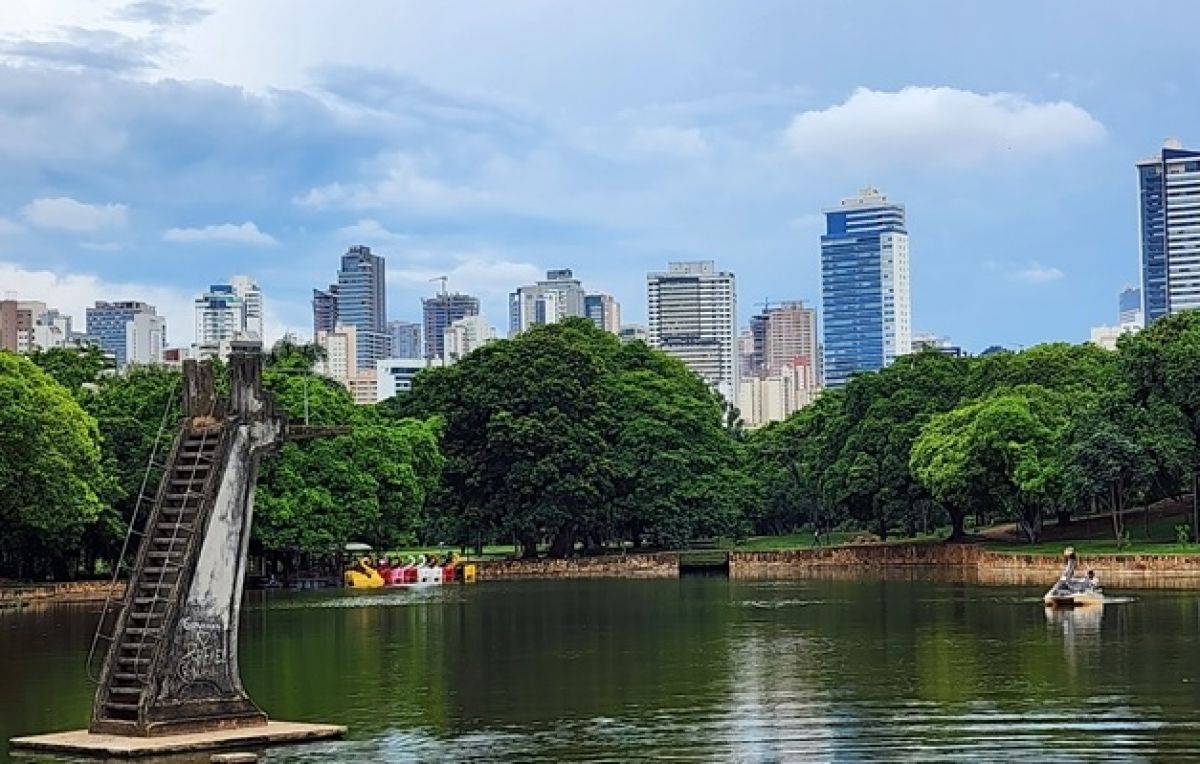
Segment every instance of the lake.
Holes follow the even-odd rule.
[[[679,580],[570,580],[487,583],[412,591],[251,593],[243,613],[240,665],[249,693],[274,719],[337,722],[351,727],[347,741],[270,750],[266,761],[631,761],[814,761],[1183,760],[1200,756],[1200,592],[1144,591],[1099,609],[1047,613],[1039,604],[1040,589],[901,580],[743,582],[690,576]],[[63,604],[0,613],[0,738],[85,726],[93,693],[82,668],[99,604]]]

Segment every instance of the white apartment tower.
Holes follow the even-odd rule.
[[[666,272],[652,272],[647,275],[649,329],[647,338],[650,345],[680,359],[732,404],[737,402],[739,375],[737,360],[736,289],[734,273],[717,271],[714,261],[670,262]]]
[[[263,322],[263,295],[261,290],[251,277],[242,275],[232,276],[230,282],[234,292],[242,301],[244,320],[243,330],[245,339],[254,339],[262,341],[264,337]]]

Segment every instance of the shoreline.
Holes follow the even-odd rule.
[[[825,578],[849,579],[876,576],[894,577],[946,578],[980,584],[1039,585],[1054,581],[1061,572],[1062,564],[1057,557],[1041,554],[988,550],[979,544],[922,543],[868,544],[776,551],[705,551],[705,556],[724,556],[724,563],[707,566],[711,571],[725,571],[731,580],[750,581]],[[653,579],[680,578],[689,567],[685,552],[654,552],[554,559],[516,560],[488,560],[475,562],[480,582],[529,579]],[[1151,589],[1200,589],[1200,555],[1125,554],[1083,556],[1081,569],[1094,569],[1106,586]],[[104,599],[114,587],[110,581],[82,581],[0,586],[0,610],[18,610],[33,604],[98,602]],[[117,584],[116,591],[119,597],[124,584]]]

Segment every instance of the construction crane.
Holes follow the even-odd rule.
[[[436,277],[429,279],[430,282],[434,282],[441,281],[441,289],[440,293],[443,297],[447,295],[448,276],[443,275],[443,276]]]

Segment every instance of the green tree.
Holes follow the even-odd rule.
[[[91,345],[81,347],[54,348],[46,350],[38,349],[28,355],[30,360],[49,374],[74,395],[79,395],[85,384],[95,383],[107,372],[111,372],[114,367],[114,361],[98,347]]]
[[[84,531],[99,517],[103,505],[100,497],[109,481],[102,468],[96,423],[61,385],[25,357],[0,351],[0,530],[0,562],[7,573],[19,576],[55,574],[62,577],[73,573]]]
[[[333,551],[349,541],[363,541],[382,548],[411,544],[422,528],[424,504],[437,485],[443,461],[438,448],[438,422],[383,417],[374,406],[356,406],[347,390],[335,381],[311,373],[312,362],[319,355],[309,347],[282,341],[271,351],[263,382],[295,422],[306,412],[311,426],[349,427],[349,434],[284,444],[263,466],[256,501],[255,535],[267,551],[317,553]]]
[[[1033,384],[999,391],[987,398],[962,405],[952,411],[934,416],[925,426],[912,448],[909,468],[937,500],[947,505],[977,507],[980,503],[995,502],[1014,518],[1030,542],[1039,539],[1045,510],[1061,503],[1065,485],[1065,465],[1062,446],[1069,419],[1065,396]]]
[[[447,463],[437,502],[436,528],[461,544],[479,544],[486,539],[517,539],[524,555],[535,555],[540,542],[549,541],[551,555],[568,555],[579,540],[589,547],[618,538],[677,547],[698,536],[739,532],[753,486],[746,476],[736,433],[734,410],[722,406],[705,385],[679,362],[636,342],[625,346],[587,320],[571,319],[488,345],[448,368],[428,370],[417,377],[412,392],[383,407],[395,415],[440,416],[445,422],[442,444]]]
[[[106,507],[100,518],[89,531],[86,551],[90,557],[113,561],[119,552],[123,538],[143,490],[152,498],[161,478],[161,469],[149,463],[157,445],[157,461],[164,461],[176,432],[180,407],[181,375],[178,370],[160,366],[129,367],[123,374],[102,377],[94,389],[82,397],[83,406],[96,418],[105,470],[113,478],[110,491],[104,496]],[[150,508],[148,501],[141,508],[144,513]]]
[[[730,429],[731,409],[680,361],[650,349],[642,343],[632,343],[611,354],[610,364],[614,372],[612,392],[612,434],[605,439],[612,444],[614,515],[619,536],[638,543],[644,539],[656,546],[678,548],[686,545],[697,536],[742,535],[747,506],[754,490],[743,463],[744,455],[738,442],[742,435],[740,425]]]
[[[1200,311],[1186,311],[1158,319],[1139,334],[1121,337],[1118,347],[1121,368],[1132,390],[1135,403],[1139,405],[1165,404],[1175,410],[1191,435],[1189,454],[1193,510],[1192,532],[1194,541],[1200,542],[1200,386],[1197,382],[1200,378]]]

